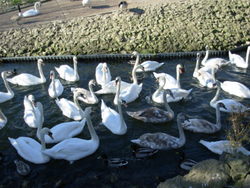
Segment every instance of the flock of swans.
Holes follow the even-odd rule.
[[[144,83],[139,84],[137,76],[138,72],[152,72],[158,84],[158,88],[151,96],[152,101],[159,104],[163,104],[164,108],[152,107],[146,108],[136,111],[127,111],[127,115],[139,121],[150,123],[163,123],[171,121],[175,119],[175,113],[168,104],[188,99],[192,93],[192,89],[186,90],[181,87],[180,78],[185,71],[184,65],[180,64],[176,65],[176,78],[166,73],[156,73],[155,70],[160,68],[164,64],[153,61],[146,61],[140,64],[140,54],[134,51],[133,54],[136,58],[132,71],[132,83],[122,81],[120,75],[113,80],[107,63],[99,63],[95,71],[95,79],[91,79],[88,85],[88,89],[82,88],[71,88],[73,95],[73,101],[65,98],[60,98],[64,91],[64,87],[60,80],[62,79],[71,83],[79,81],[80,77],[78,73],[77,62],[77,58],[73,57],[73,68],[67,65],[62,65],[50,71],[50,76],[51,82],[48,88],[48,95],[53,99],[63,115],[73,121],[57,124],[50,128],[43,127],[44,121],[44,113],[43,104],[35,100],[35,96],[31,94],[24,96],[23,104],[24,108],[24,113],[23,117],[24,121],[30,128],[37,129],[36,135],[37,139],[22,136],[17,138],[8,138],[11,144],[22,158],[33,163],[38,164],[47,163],[51,158],[56,159],[64,159],[71,163],[92,154],[98,149],[100,140],[93,126],[91,118],[92,107],[87,107],[83,110],[80,104],[82,102],[86,104],[93,105],[101,103],[101,113],[102,125],[106,127],[112,134],[121,135],[126,134],[128,130],[122,109],[122,105],[128,105],[139,98]],[[238,82],[226,81],[222,83],[215,79],[215,72],[222,68],[221,66],[235,65],[241,68],[247,68],[249,56],[250,47],[247,48],[246,61],[238,55],[229,52],[229,61],[219,58],[214,58],[208,59],[209,52],[208,48],[204,60],[200,60],[200,53],[197,54],[197,61],[193,76],[200,83],[201,87],[216,88],[217,92],[210,102],[210,106],[215,108],[216,113],[215,122],[211,122],[205,119],[197,118],[193,118],[189,115],[182,112],[176,115],[179,137],[175,137],[171,135],[161,132],[157,133],[146,133],[135,139],[132,139],[131,142],[143,147],[150,148],[154,150],[164,150],[180,148],[185,144],[186,140],[184,129],[196,133],[205,133],[209,134],[217,132],[221,129],[221,112],[234,113],[244,112],[250,110],[249,108],[233,99],[222,99],[218,100],[221,89],[233,95],[243,98],[250,98],[250,90],[244,85]],[[19,74],[15,76],[11,77],[8,71],[3,71],[1,74],[7,92],[0,92],[0,103],[4,103],[10,101],[15,95],[9,84],[10,83],[20,86],[31,87],[35,85],[42,84],[46,82],[42,67],[44,64],[42,59],[38,59],[37,64],[39,73],[39,77],[26,73]],[[199,142],[215,153],[221,154],[223,151],[230,152],[230,148],[229,141],[225,140],[213,142],[201,140]],[[103,99],[99,100],[99,96],[106,94],[115,94],[113,101],[118,110],[113,109],[107,105]],[[90,140],[74,137],[83,131],[86,123],[91,136]],[[0,109],[0,128],[3,128],[7,122],[7,118]],[[246,155],[250,155],[250,151],[242,147],[237,149]],[[102,89],[94,91],[93,86],[98,84]],[[46,148],[47,143],[56,144],[50,148]],[[56,79],[55,70],[60,78]],[[203,67],[199,67],[200,61]]]

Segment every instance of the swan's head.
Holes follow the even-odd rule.
[[[218,104],[219,108],[225,108],[223,109],[227,110],[226,105],[225,107],[224,103],[221,102],[217,103],[216,107]]]
[[[120,81],[121,83],[121,77],[116,77],[115,82],[116,86]]]
[[[184,73],[185,72],[185,68],[183,64],[178,64],[176,67],[180,74]]]
[[[96,81],[93,79],[89,81],[89,85],[96,85]]]
[[[44,65],[43,60],[42,59],[38,59],[37,63],[43,65]]]
[[[216,87],[221,88],[221,82],[217,80],[216,79],[215,86],[218,86]]]
[[[34,7],[36,8],[41,7],[41,2],[35,2]]]
[[[144,72],[145,72],[145,68],[141,65],[139,65],[135,68],[137,69],[135,70],[140,69]]]
[[[73,58],[73,62],[76,63],[77,63],[77,57],[75,55]]]
[[[103,73],[104,72],[108,72],[108,67],[106,62],[104,62],[102,68]]]
[[[197,55],[196,60],[198,61],[200,58],[201,57],[201,53],[198,52]]]
[[[132,53],[132,59],[134,56],[138,56],[140,54],[136,51],[135,51],[133,52]]]
[[[51,139],[55,139],[53,138],[53,134],[50,130],[50,129],[45,127],[45,128],[42,129],[40,133],[42,135],[46,135],[44,134],[48,135]]]
[[[129,4],[125,1],[121,1],[118,5],[118,7],[122,9],[126,9],[128,5]]]
[[[126,101],[124,100],[120,100],[121,104],[125,106],[126,108],[128,106]]]
[[[52,69],[50,72],[50,79],[53,79],[55,77],[55,73]]]
[[[164,89],[164,93],[163,96],[166,96],[167,94],[170,95],[174,100],[175,98],[171,90],[170,89],[166,89],[165,91]]]
[[[34,95],[28,95],[28,100],[34,104],[35,104],[35,99]]]

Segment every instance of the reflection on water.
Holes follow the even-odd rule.
[[[177,150],[165,151],[160,151],[150,158],[142,160],[137,160],[133,157],[130,140],[136,138],[145,133],[150,132],[164,132],[178,137],[178,132],[176,121],[155,125],[138,121],[131,118],[124,113],[125,120],[128,127],[128,131],[126,135],[120,136],[114,135],[101,125],[100,104],[93,106],[92,120],[95,128],[100,139],[100,146],[96,153],[88,157],[75,162],[71,166],[67,161],[59,160],[52,160],[48,163],[43,165],[36,165],[29,163],[32,169],[30,175],[24,178],[17,174],[14,162],[15,159],[21,159],[14,148],[10,144],[7,138],[10,137],[28,136],[36,139],[36,131],[25,125],[23,118],[23,101],[24,95],[33,94],[37,100],[43,103],[45,115],[44,127],[51,127],[59,123],[67,121],[72,121],[64,117],[52,98],[49,98],[47,90],[49,83],[49,72],[59,63],[46,63],[43,68],[47,80],[46,84],[29,87],[22,87],[11,85],[15,93],[15,97],[10,101],[0,104],[1,108],[8,119],[8,124],[0,132],[0,152],[4,155],[1,164],[2,167],[0,173],[1,177],[0,184],[11,187],[24,185],[59,186],[70,185],[74,187],[81,185],[99,187],[103,185],[112,185],[126,187],[133,185],[138,185],[146,187],[155,187],[160,181],[184,173],[178,168],[182,152],[186,157],[198,161],[210,158],[218,158],[218,156],[212,153],[198,143],[199,139],[210,140],[219,140],[225,138],[225,128],[229,126],[227,119],[229,114],[222,114],[222,130],[212,135],[196,134],[185,131],[187,143],[183,147]],[[165,72],[175,76],[175,68],[178,63],[184,63],[187,72],[181,76],[181,84],[184,89],[188,89],[193,88],[192,99],[188,101],[169,104],[175,113],[184,112],[190,115],[205,118],[211,121],[215,121],[215,110],[209,106],[209,102],[213,97],[215,93],[215,89],[200,88],[196,80],[192,78],[192,73],[194,69],[195,58],[191,59],[165,60],[165,64],[156,72]],[[148,98],[154,92],[157,87],[152,73],[139,74],[143,84],[143,91],[138,99],[122,110],[134,111],[154,105]],[[71,87],[82,87],[87,88],[88,81],[94,78],[95,72],[95,68],[99,62],[78,62],[80,81],[75,83],[69,83],[62,81],[65,88],[62,98],[72,99]],[[243,70],[228,65],[217,73],[217,78],[221,81],[228,80],[241,82],[250,88],[250,81],[249,70]],[[130,82],[132,66],[126,62],[108,62],[113,79],[119,75],[125,81]],[[16,68],[19,73],[25,72],[39,75],[35,61],[34,63],[8,64],[0,64],[0,71]],[[103,152],[109,157],[117,157],[128,160],[128,165],[124,168],[112,168],[105,165],[102,160],[97,159]],[[114,95],[97,96],[103,99],[109,107],[116,108],[112,103]],[[89,133],[86,126],[83,132],[77,137],[84,138],[90,138]],[[250,104],[249,100],[245,100],[234,98],[246,105]],[[1,91],[5,90],[4,85],[1,79],[0,84]],[[221,98],[225,97],[232,98],[228,94],[222,93]],[[80,103],[83,108],[88,105]],[[47,145],[48,148],[53,145]],[[72,66],[71,62],[67,63]]]

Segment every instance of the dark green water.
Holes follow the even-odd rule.
[[[127,135],[121,136],[114,135],[101,124],[100,104],[93,106],[92,120],[100,140],[100,147],[93,155],[77,161],[70,165],[67,161],[61,160],[51,160],[49,163],[41,165],[35,165],[28,162],[32,170],[30,175],[26,177],[22,177],[17,174],[14,162],[15,159],[21,159],[14,148],[12,147],[7,138],[10,137],[16,138],[20,136],[28,136],[36,139],[36,130],[28,127],[23,120],[23,101],[24,95],[33,94],[38,101],[43,103],[45,115],[44,127],[51,127],[59,123],[71,120],[64,117],[54,101],[48,95],[47,90],[49,83],[49,71],[55,68],[53,66],[59,66],[59,63],[47,63],[46,64],[43,68],[47,80],[46,84],[29,87],[22,87],[11,85],[15,93],[15,97],[10,101],[0,104],[0,106],[8,119],[8,123],[0,132],[0,151],[3,156],[0,173],[0,185],[7,187],[19,187],[23,186],[36,187],[77,187],[81,186],[88,187],[130,187],[134,185],[141,187],[156,187],[161,180],[185,173],[179,167],[181,151],[188,158],[198,161],[211,158],[218,158],[219,156],[214,154],[198,143],[199,139],[210,140],[220,140],[225,138],[225,130],[230,126],[228,120],[228,114],[222,114],[222,130],[215,134],[208,135],[204,134],[196,134],[185,131],[186,137],[186,144],[178,150],[160,151],[152,157],[144,160],[138,160],[133,157],[130,140],[136,138],[145,133],[150,132],[165,132],[171,135],[178,136],[178,131],[175,120],[169,123],[153,125],[148,123],[143,123],[129,117],[124,113],[125,120],[128,127]],[[197,81],[192,76],[195,64],[195,58],[183,59],[165,60],[166,64],[155,72],[165,72],[175,76],[175,68],[178,63],[184,63],[187,72],[181,76],[181,84],[183,88],[188,89],[193,88],[192,99],[185,102],[173,103],[169,104],[176,114],[180,112],[185,112],[191,115],[196,115],[211,121],[215,122],[215,110],[209,106],[209,102],[213,97],[215,93],[215,89],[200,88]],[[61,96],[72,100],[72,94],[69,87],[82,87],[87,88],[87,82],[95,77],[95,68],[99,62],[79,62],[78,65],[80,78],[79,82],[72,84],[62,81],[65,88],[63,95]],[[139,74],[143,79],[143,89],[138,99],[134,102],[128,105],[127,110],[131,111],[152,105],[147,103],[145,98],[152,95],[157,86],[153,77],[152,73]],[[223,68],[216,74],[219,81],[230,80],[239,81],[250,88],[250,82],[249,69],[245,70],[239,69],[232,66],[228,66]],[[119,75],[124,81],[131,82],[130,78],[132,66],[124,62],[107,62],[111,71],[112,79]],[[36,62],[32,63],[11,64],[0,64],[0,71],[16,68],[19,73],[26,72],[38,75]],[[112,168],[105,165],[102,160],[96,159],[101,153],[105,153],[110,157],[117,157],[127,159],[129,163],[125,168]],[[103,95],[97,97],[104,99],[108,106],[115,108],[113,104],[113,95]],[[89,133],[86,126],[81,134],[76,137],[89,138]],[[246,105],[250,104],[249,100],[243,100],[236,98]],[[5,91],[2,79],[0,85],[1,91]],[[230,98],[228,94],[222,92],[221,98],[225,97]],[[80,103],[83,108],[88,105]],[[66,63],[72,66],[71,62]],[[126,111],[125,106],[122,111]],[[244,57],[245,53],[240,54]],[[47,145],[48,148],[53,145]]]

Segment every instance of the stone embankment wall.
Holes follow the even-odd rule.
[[[141,53],[158,53],[167,52],[204,50],[207,44],[210,49],[219,50],[227,50],[245,44],[250,41],[250,0],[186,0],[184,1],[170,2],[144,7],[139,7],[126,12],[115,12],[111,14],[99,15],[92,17],[80,17],[69,20],[57,21],[30,28],[11,29],[0,33],[0,57],[13,56],[59,55],[76,54],[115,53],[130,53],[135,50]]]

